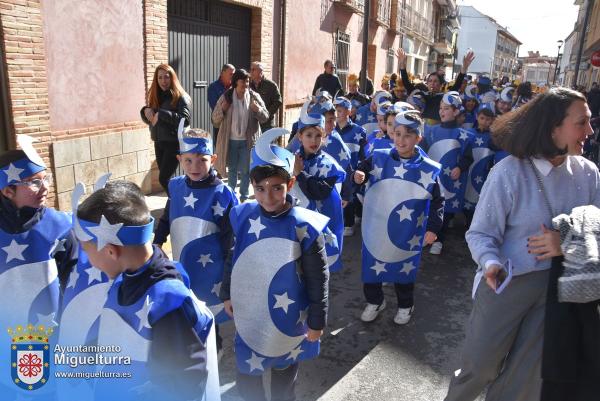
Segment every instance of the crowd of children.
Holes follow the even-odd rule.
[[[423,248],[428,246],[431,254],[441,254],[445,232],[456,213],[464,213],[468,225],[491,167],[506,155],[494,144],[489,130],[496,116],[509,112],[515,104],[513,86],[494,89],[486,76],[435,99],[418,83],[407,94],[397,76],[383,89],[370,98],[355,91],[351,97],[334,97],[320,91],[303,105],[300,117],[291,132],[279,127],[263,133],[252,150],[250,174],[256,201],[239,202],[234,191],[222,181],[213,166],[217,158],[209,133],[179,126],[179,159],[184,175],[170,179],[166,209],[156,225],[139,188],[129,182],[100,179],[89,196],[79,204],[85,189],[81,183],[73,190],[72,215],[44,206],[51,177],[28,137],[19,137],[20,150],[11,150],[0,156],[0,248],[4,256],[0,270],[1,318],[5,328],[31,326],[49,335],[58,330],[54,345],[116,345],[132,359],[127,368],[134,373],[132,380],[111,381],[100,379],[47,388],[48,398],[55,392],[82,397],[121,399],[219,399],[218,356],[223,348],[218,326],[232,319],[236,328],[235,351],[238,391],[245,400],[266,400],[261,375],[271,369],[271,400],[293,400],[299,361],[317,357],[328,314],[330,275],[342,269],[343,236],[354,236],[356,224],[362,224],[362,280],[366,306],[359,319],[371,323],[386,306],[382,284],[393,283],[398,300],[394,323],[408,324],[415,307],[413,294]],[[4,379],[12,377],[7,362],[1,375],[3,394],[16,394],[22,390]],[[107,363],[96,368],[104,373],[116,372],[124,367]],[[170,238],[174,263],[160,248]],[[287,149],[271,144],[280,137],[291,137]],[[432,99],[439,103],[438,117],[431,116]]]

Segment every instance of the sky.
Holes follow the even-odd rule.
[[[479,11],[495,19],[498,24],[507,28],[510,33],[523,43],[520,47],[519,56],[525,56],[529,50],[534,51],[539,50],[542,55],[556,56],[558,48],[557,40],[564,40],[572,31],[577,18],[579,6],[574,6],[574,0],[457,0],[459,6],[464,5],[473,6]]]

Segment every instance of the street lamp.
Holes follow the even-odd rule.
[[[553,82],[553,86],[554,85],[556,81],[556,77],[558,74],[560,70],[559,64],[560,54],[560,50],[564,42],[563,40],[558,40],[560,41],[557,41],[558,46],[558,50],[557,54],[555,70]]]

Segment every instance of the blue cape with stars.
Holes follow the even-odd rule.
[[[468,130],[472,135],[472,140],[471,147],[474,160],[470,167],[468,174],[467,185],[465,193],[464,210],[473,211],[478,201],[481,190],[486,179],[493,164],[494,156],[494,151],[490,149],[491,143],[491,137],[489,131],[481,133],[475,129]]]

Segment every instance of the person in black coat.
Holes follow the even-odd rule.
[[[147,104],[140,110],[141,119],[150,126],[151,137],[154,142],[156,158],[159,171],[159,181],[162,187],[168,192],[168,182],[178,166],[177,155],[179,151],[179,144],[177,136],[177,131],[180,120],[184,118],[188,127],[191,123],[191,98],[182,87],[173,68],[167,64],[160,64],[155,71],[153,80],[147,96]]]
[[[324,63],[324,73],[320,74],[317,78],[314,85],[312,93],[315,96],[319,90],[329,92],[333,97],[333,98],[344,95],[344,91],[342,87],[341,82],[339,78],[334,72],[336,68],[335,64],[330,60],[326,60]]]

